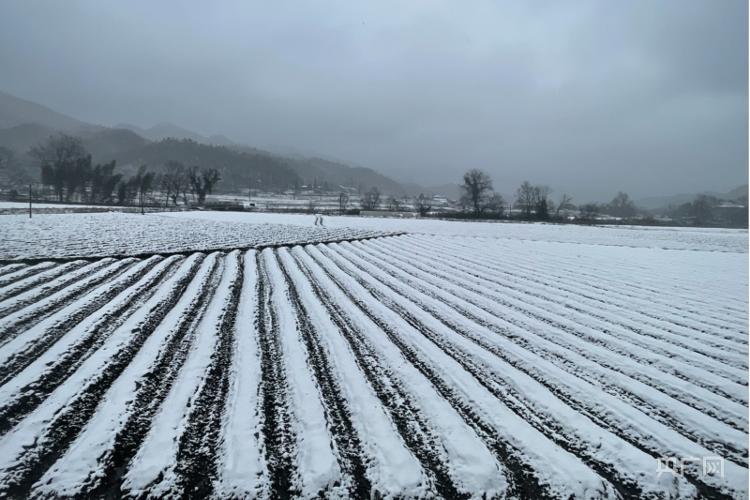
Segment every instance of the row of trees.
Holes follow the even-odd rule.
[[[488,174],[478,169],[473,169],[466,172],[463,177],[463,183],[461,187],[463,193],[460,199],[460,204],[464,211],[475,217],[495,217],[500,218],[505,215],[508,204],[500,194],[494,191],[492,180]],[[526,181],[516,190],[515,207],[520,210],[523,217],[545,220],[550,217],[550,211],[554,209],[554,204],[549,198],[550,191],[548,187],[539,185],[533,185]],[[570,204],[570,197],[565,194],[557,210]]]
[[[611,202],[603,204],[593,203],[589,203],[583,204],[578,207],[579,213],[579,217],[583,219],[590,220],[596,219],[599,215],[606,215],[626,219],[635,217],[639,214],[639,210],[626,193],[622,192],[618,192]]]
[[[137,203],[140,207],[150,202],[159,203],[157,192],[163,195],[165,206],[171,201],[176,206],[179,200],[188,205],[188,194],[200,204],[204,204],[207,194],[210,194],[221,178],[218,169],[212,168],[186,167],[178,162],[171,161],[166,164],[163,173],[151,172],[146,165],[141,165],[133,176],[126,178],[122,174],[115,172],[116,166],[115,161],[94,165],[91,156],[84,147],[80,139],[64,134],[60,134],[31,149],[30,154],[39,161],[41,172],[41,183],[52,190],[57,201],[80,201],[101,204],[109,204],[116,203],[124,205]]]
[[[388,210],[396,212],[402,210],[410,203],[421,216],[425,216],[432,208],[432,198],[421,193],[411,200],[404,198],[400,199],[394,196],[389,196],[385,201],[385,206]],[[380,191],[376,186],[368,190],[363,192],[360,197],[360,208],[363,210],[377,210],[383,206],[382,195]],[[349,211],[349,205],[350,199],[348,193],[342,192],[339,195],[339,212],[342,213]]]
[[[730,201],[720,199],[710,195],[702,194],[695,197],[692,201],[673,206],[666,213],[675,220],[696,225],[719,225],[733,227],[747,227],[748,220],[747,197],[743,196]]]
[[[459,204],[464,214],[453,214],[471,218],[518,218],[528,220],[562,220],[573,212],[577,220],[594,221],[605,215],[624,220],[636,218],[641,221],[655,220],[652,214],[638,208],[626,192],[618,192],[609,203],[587,203],[576,206],[569,195],[563,194],[556,203],[550,197],[551,190],[545,185],[533,185],[526,180],[518,187],[512,200],[508,203],[494,190],[492,181],[488,174],[480,170],[470,170],[463,175],[462,192]],[[731,227],[747,227],[747,197],[728,202],[709,195],[699,195],[693,201],[672,207],[664,213],[677,223],[700,225],[725,225]],[[408,207],[425,217],[432,209],[432,198],[423,194],[411,199],[390,196],[383,201],[381,194],[376,187],[361,194],[360,205],[363,210],[374,210],[382,208],[397,212]],[[349,196],[342,192],[339,198],[340,213],[348,212]]]
[[[465,212],[475,217],[492,216],[503,217],[507,208],[515,208],[521,218],[528,219],[547,220],[560,217],[562,211],[571,210],[576,208],[569,195],[564,194],[556,205],[550,197],[551,190],[547,186],[541,185],[533,185],[525,180],[516,191],[514,203],[506,203],[502,196],[494,191],[492,181],[488,174],[480,170],[474,169],[465,173],[461,187],[463,192],[460,203]],[[579,218],[588,219],[593,219],[602,214],[623,218],[632,218],[640,213],[634,203],[626,193],[619,192],[610,203],[604,204],[587,203],[579,207]]]
[[[465,213],[477,218],[502,218],[506,212],[506,203],[502,195],[494,191],[492,180],[487,173],[476,169],[464,173],[462,188],[463,193],[460,199],[460,204]],[[516,195],[516,207],[520,208],[524,217],[529,218],[548,219],[554,205],[549,198],[550,189],[545,186],[535,186],[525,181],[518,189]],[[376,188],[372,188],[361,195],[360,205],[363,210],[375,210],[381,207],[381,192]],[[414,208],[423,217],[432,210],[432,197],[421,194],[410,201]],[[403,209],[404,203],[396,197],[390,196],[385,203],[386,207],[392,211],[398,211]],[[570,206],[570,197],[564,195],[556,211]],[[345,212],[348,201],[348,195],[345,199],[340,197],[340,211]]]

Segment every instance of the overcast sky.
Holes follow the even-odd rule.
[[[221,1],[47,1],[5,0],[0,3],[0,89],[90,122],[108,125],[124,122],[145,126],[167,121],[207,134],[220,134],[259,147],[314,153],[371,167],[400,179],[429,185],[458,181],[468,167],[488,170],[499,190],[510,194],[523,179],[550,185],[557,196],[566,190],[583,199],[607,199],[620,189],[636,197],[707,190],[727,190],[747,181],[747,0],[447,1]]]

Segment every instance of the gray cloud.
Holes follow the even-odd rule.
[[[377,1],[221,2],[33,2],[9,0],[0,4],[0,88],[88,121],[106,124],[129,122],[147,126],[166,120],[208,134],[221,133],[259,147],[292,148],[355,162],[401,178],[428,184],[457,181],[464,169],[476,167],[490,171],[501,191],[510,192],[525,178],[583,198],[605,199],[621,188],[636,196],[730,188],[747,181],[747,2],[743,0],[517,1]]]

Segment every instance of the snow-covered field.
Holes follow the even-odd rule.
[[[747,232],[494,224],[325,217],[327,227],[413,233],[366,240],[178,255],[0,266],[0,496],[195,496],[278,498],[286,495],[369,498],[374,495],[411,497],[616,498],[748,498],[748,293]],[[264,222],[312,225],[312,217],[199,213],[139,219],[174,221],[226,225]],[[681,475],[665,469],[661,458],[684,465]]]
[[[32,205],[32,209],[65,208],[94,208],[111,209],[113,206],[97,205],[65,204],[61,203],[37,203],[35,201]],[[0,201],[0,210],[10,210],[14,209],[21,210],[28,210],[28,202],[12,202]]]
[[[449,236],[469,236],[499,239],[563,242],[590,245],[599,245],[736,252],[748,252],[748,230],[734,229],[625,226],[588,226],[530,223],[452,221],[409,217],[399,218],[360,217],[348,216],[326,216],[323,221],[327,227],[345,227],[379,231],[398,231]],[[313,225],[313,215],[300,214],[246,213],[238,212],[176,212],[163,214],[172,218],[212,221],[254,223],[270,223],[304,225]]]
[[[157,253],[168,253],[256,247],[281,244],[336,241],[342,239],[367,238],[381,233],[366,229],[332,228],[313,227],[312,223],[301,226],[255,222],[249,223],[192,219],[169,218],[159,214],[129,214],[116,212],[82,214],[49,214],[37,215],[30,219],[22,215],[0,215],[0,260],[121,256],[130,256]]]

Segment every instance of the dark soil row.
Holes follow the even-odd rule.
[[[105,315],[67,351],[59,356],[34,382],[22,388],[18,397],[0,406],[0,435],[4,434],[22,418],[34,410],[58,387],[94,352],[105,342],[107,338],[152,296],[173,268],[174,262],[144,282],[138,282],[136,292],[119,307]],[[10,362],[3,366],[3,371],[8,370],[3,382],[14,376],[41,354],[20,358],[11,358]],[[136,276],[145,275],[147,269]]]
[[[298,292],[286,268],[277,256],[277,262],[283,274],[289,298],[294,308],[300,333],[307,353],[307,362],[312,372],[321,395],[329,428],[337,449],[337,457],[342,473],[349,478],[352,483],[347,494],[352,498],[368,499],[372,493],[372,486],[367,476],[361,441],[352,424],[351,413],[332,368],[327,351],[321,344],[320,333],[314,328],[308,312],[302,302]]]

